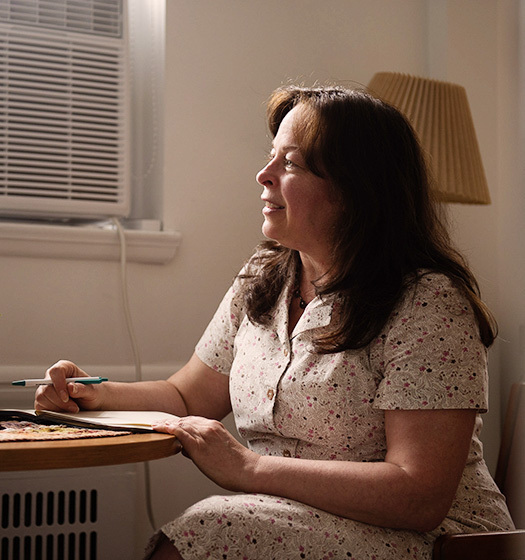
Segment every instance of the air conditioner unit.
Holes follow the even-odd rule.
[[[96,218],[128,215],[130,202],[128,109],[129,105],[127,30],[124,0],[1,0],[0,5],[0,216],[30,218]]]

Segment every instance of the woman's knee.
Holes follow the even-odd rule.
[[[180,554],[176,548],[167,537],[163,534],[161,534],[153,552],[148,558],[151,560],[184,560]]]

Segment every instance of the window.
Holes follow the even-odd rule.
[[[115,238],[112,224],[103,221],[113,217],[124,218],[124,226],[135,230],[126,235],[131,241],[145,238],[137,231],[147,225],[147,239],[151,241],[154,233],[162,234],[162,115],[164,44],[164,0],[4,0],[0,5],[0,64],[4,78],[0,83],[0,243],[0,254],[32,254],[31,243],[46,238],[49,251],[38,250],[38,256],[79,256],[78,247],[86,240],[85,258],[113,258],[117,253],[109,245],[103,251],[102,239]],[[173,233],[162,235],[162,247],[178,245],[179,235]],[[82,230],[72,231],[81,219]],[[64,243],[57,242],[64,236]]]

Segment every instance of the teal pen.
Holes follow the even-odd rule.
[[[48,378],[41,379],[29,379],[14,381],[13,380],[12,385],[29,387],[33,387],[41,385],[49,385],[54,384],[52,380]],[[66,383],[98,384],[108,380],[108,378],[102,377],[77,377],[73,378],[65,378]]]

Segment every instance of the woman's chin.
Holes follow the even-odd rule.
[[[277,233],[272,226],[265,221],[263,224],[262,229],[262,234],[268,239],[275,241],[279,241]]]

